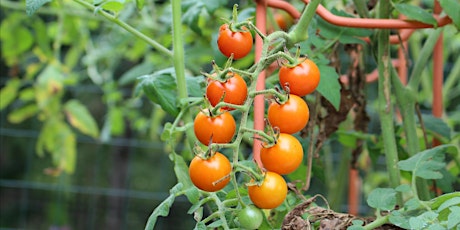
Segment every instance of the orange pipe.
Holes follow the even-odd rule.
[[[283,10],[292,16],[292,17],[296,19],[300,18],[301,15],[299,11],[297,11],[297,9],[289,3],[285,1],[279,0],[267,0],[266,2],[268,6],[279,9]]]
[[[254,99],[254,129],[259,130],[264,130],[264,116],[265,118],[264,95],[257,95]],[[265,0],[256,0],[256,27],[264,34],[266,34],[266,16],[267,4]],[[260,159],[261,141],[256,138],[255,137],[253,147],[253,156],[255,161],[259,167],[263,167]],[[255,48],[255,61],[258,62],[261,57],[263,46],[263,39],[256,35]],[[256,90],[261,90],[265,89],[265,80],[266,74],[263,70],[258,77],[256,85]]]
[[[354,168],[350,168],[349,171],[349,193],[348,191],[349,208],[348,212],[352,215],[353,215],[357,216],[359,212],[359,207],[360,185],[360,180],[358,170]]]

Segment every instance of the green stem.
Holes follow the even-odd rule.
[[[311,0],[302,14],[299,20],[293,29],[289,34],[290,40],[290,44],[295,44],[308,38],[308,31],[307,29],[312,19],[316,12],[316,10],[321,1],[322,0]]]
[[[387,216],[378,216],[377,219],[370,223],[362,227],[366,230],[371,230],[376,229],[376,228],[381,226],[389,222],[389,215],[385,215]]]
[[[97,13],[105,18],[110,21],[116,24],[135,36],[140,39],[144,41],[160,52],[167,56],[171,58],[173,57],[173,53],[168,49],[159,43],[142,33],[128,24],[120,20],[114,16],[102,10],[97,10],[96,13]],[[96,7],[95,6],[83,0],[74,0],[74,1],[83,6],[93,11],[93,13],[96,9]]]
[[[407,149],[409,156],[413,156],[420,151],[418,135],[417,134],[417,128],[415,116],[416,94],[413,89],[408,87],[404,87],[397,75],[396,70],[392,67],[392,81],[394,88],[396,99],[402,117],[405,134],[407,142]],[[417,178],[417,193],[421,199],[426,200],[430,199],[430,194],[428,188],[427,182],[421,178]]]
[[[430,34],[418,56],[418,58],[415,63],[413,69],[413,70],[409,78],[409,81],[408,86],[413,89],[416,90],[418,89],[423,71],[427,65],[427,63],[433,52],[433,49],[442,31],[442,28],[438,28],[433,31]]]
[[[400,185],[400,172],[397,165],[398,161],[398,156],[393,119],[393,112],[391,98],[391,74],[390,63],[391,59],[390,55],[389,36],[389,30],[380,30],[378,33],[378,50],[377,59],[379,76],[378,83],[378,96],[380,121],[381,125],[387,169],[389,174],[389,183],[392,188],[394,188]],[[389,18],[390,12],[390,1],[380,1],[379,10],[380,18]],[[402,197],[399,192],[397,195],[397,204],[402,206]]]
[[[178,100],[183,100],[188,98],[188,94],[187,89],[185,75],[185,60],[182,27],[181,4],[181,0],[172,0],[172,16],[173,44],[173,59],[176,76],[178,96]],[[190,150],[194,145],[195,139],[192,137],[196,137],[195,136],[192,129],[186,129],[187,139],[189,144]],[[192,123],[193,119],[187,110],[183,116],[185,124]]]

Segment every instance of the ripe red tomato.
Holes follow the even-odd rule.
[[[282,87],[284,87],[286,83],[289,83],[290,93],[297,95],[301,97],[311,93],[316,89],[319,84],[320,80],[320,73],[319,69],[316,64],[312,60],[307,59],[296,66],[291,68],[287,66],[281,66],[279,73],[279,80]]]
[[[281,133],[277,140],[276,144],[268,148],[262,148],[260,154],[261,160],[265,169],[269,171],[284,175],[284,174],[288,174],[296,170],[302,162],[304,153],[301,143],[293,136],[285,133]]]
[[[250,198],[254,205],[262,209],[272,209],[277,207],[283,203],[287,195],[287,185],[283,177],[278,174],[274,172],[266,172],[262,184],[259,186],[255,185],[251,186],[248,186],[248,193]]]
[[[273,127],[278,127],[281,133],[287,133],[292,134],[298,132],[304,128],[307,124],[309,120],[309,109],[307,103],[300,97],[290,93],[288,100],[283,104],[279,104],[276,102],[271,103],[268,109],[268,119]]]
[[[219,190],[223,188],[229,183],[230,179],[229,175],[232,169],[230,162],[222,153],[216,152],[214,155],[207,159],[203,159],[196,155],[192,160],[190,164],[189,169],[190,178],[193,184],[198,188],[202,190],[210,192],[214,192]]]
[[[237,105],[243,105],[247,97],[247,87],[246,83],[242,77],[236,73],[229,73],[229,75],[232,74],[233,76],[229,78],[224,82],[221,82],[217,80],[210,80],[206,89],[206,96],[211,104],[213,106],[217,105],[221,100],[222,96],[224,102]],[[226,107],[221,108],[227,110],[233,110],[232,108]]]
[[[230,29],[228,24],[224,24],[220,27],[217,41],[219,50],[226,56],[230,57],[233,52],[233,59],[239,59],[246,56],[251,50],[253,45],[253,41],[252,34],[248,31],[246,27],[242,27],[242,31],[235,31],[235,32]]]
[[[232,115],[228,112],[224,112],[221,114],[214,116],[210,116],[206,115],[203,111],[200,111],[195,118],[194,123],[194,131],[196,136],[199,141],[205,145],[209,145],[211,138],[213,143],[229,143],[232,139],[236,131],[236,124],[234,119]]]

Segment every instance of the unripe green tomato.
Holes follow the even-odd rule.
[[[263,215],[262,211],[258,208],[252,205],[249,205],[239,211],[238,215],[237,215],[240,226],[243,229],[255,229],[259,228],[262,223],[263,219]]]

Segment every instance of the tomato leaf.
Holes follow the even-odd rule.
[[[447,152],[458,151],[453,145],[442,145],[437,147],[420,152],[413,156],[405,160],[400,161],[398,164],[400,170],[408,171],[412,172],[414,176],[420,177],[426,179],[438,179],[442,178],[441,169],[445,167],[444,158],[444,153]]]
[[[99,137],[99,130],[96,122],[85,106],[78,100],[72,99],[65,103],[64,107],[64,111],[66,115],[68,121],[72,126],[80,131],[85,134],[95,138]]]
[[[176,84],[175,79],[172,75],[171,69],[165,69],[167,70],[160,71],[153,74],[140,77],[143,90],[146,95],[149,99],[155,103],[160,105],[162,108],[164,110],[173,116],[177,116],[179,112],[176,100]]]
[[[188,167],[182,156],[178,155],[174,153],[171,153],[171,157],[173,157],[174,165],[174,169],[178,182],[182,184],[186,190],[187,191],[185,194],[191,203],[197,203],[199,200],[199,192],[197,188],[192,184],[188,171]]]
[[[76,137],[75,135],[67,124],[60,120],[55,118],[51,118],[46,121],[41,131],[37,141],[36,148],[37,154],[42,157],[46,151],[51,154],[54,165],[61,169],[62,169],[69,173],[73,173],[75,168],[76,158]]]
[[[448,229],[455,229],[455,226],[458,230],[459,229],[460,223],[460,207],[458,204],[457,206],[453,206],[448,209],[450,209],[450,213],[448,217],[447,224]]]
[[[8,121],[14,124],[16,124],[20,123],[25,120],[33,116],[38,113],[38,106],[35,104],[28,104],[30,105],[26,105],[15,110],[8,114]]]
[[[451,129],[442,119],[435,117],[432,115],[422,114],[422,117],[426,130],[438,137],[447,138],[449,141],[451,138],[451,134],[452,130]]]
[[[395,208],[396,202],[396,192],[394,189],[388,188],[375,188],[369,195],[367,201],[368,205],[376,209],[388,211],[388,210],[392,210]]]
[[[148,219],[147,224],[146,222],[145,230],[155,229],[154,228],[157,220],[159,216],[163,216],[164,217],[168,216],[170,209],[174,202],[176,197],[176,193],[178,193],[182,188],[183,187],[181,183],[177,183],[170,191],[170,194],[160,205],[156,207]]]
[[[341,86],[338,81],[339,76],[338,75],[334,68],[326,65],[318,65],[318,67],[320,71],[320,82],[316,90],[332,104],[336,110],[339,110],[341,97],[340,90],[341,90]]]
[[[458,11],[459,8],[460,10],[460,3],[459,1],[447,0],[439,0],[440,4],[446,14],[452,19],[453,23],[457,28],[459,31],[460,29],[460,15]]]
[[[51,0],[26,0],[26,11],[27,15],[31,16],[33,14],[37,11],[40,7],[49,2],[51,2]]]
[[[437,22],[431,13],[428,12],[422,8],[418,6],[413,5],[409,4],[402,3],[398,4],[394,4],[395,9],[402,14],[406,16],[410,19],[437,26]]]
[[[1,89],[0,92],[0,110],[2,110],[6,107],[12,102],[13,102],[16,97],[18,93],[18,90],[21,84],[21,82],[19,79],[15,78],[16,79],[9,80],[6,85],[6,86]]]

